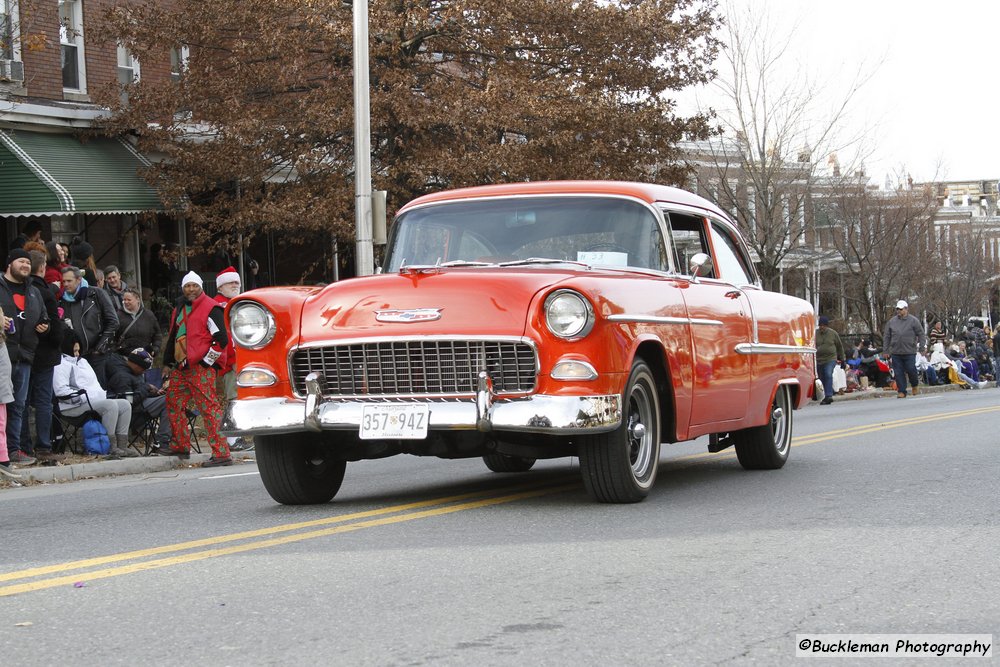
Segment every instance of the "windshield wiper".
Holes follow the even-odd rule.
[[[438,266],[450,268],[459,267],[478,267],[497,266],[496,263],[477,261],[455,260],[450,261],[439,264]]]
[[[570,264],[584,267],[588,269],[592,268],[589,264],[577,261],[560,259],[544,258],[533,257],[528,259],[504,262],[500,263],[499,266],[504,267],[529,265],[530,264]]]

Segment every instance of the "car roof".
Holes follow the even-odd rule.
[[[512,183],[447,190],[422,196],[406,204],[398,213],[420,206],[454,200],[512,196],[566,195],[579,194],[601,194],[631,197],[651,204],[662,203],[676,204],[701,209],[730,222],[729,216],[714,204],[699,196],[682,189],[663,185],[630,182],[608,181],[540,181],[535,182]]]

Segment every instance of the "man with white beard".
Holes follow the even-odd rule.
[[[229,401],[236,400],[237,394],[235,364],[236,354],[232,336],[228,330],[229,322],[227,318],[226,325],[229,336],[229,344],[227,352],[227,367],[220,369],[220,394],[224,407]],[[225,306],[230,300],[241,293],[241,282],[239,274],[234,267],[230,266],[222,270],[216,277],[217,294],[214,299]],[[253,444],[242,437],[238,438],[230,437],[227,440],[232,451],[246,451],[253,449]]]

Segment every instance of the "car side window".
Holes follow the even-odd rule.
[[[705,228],[705,222],[703,218],[669,211],[666,216],[670,232],[675,264],[678,272],[684,275],[691,275],[690,262],[692,257],[699,253],[712,255]],[[702,277],[713,278],[717,276],[717,271],[714,267],[710,272],[703,274]]]
[[[747,285],[752,283],[751,275],[741,258],[738,244],[732,237],[729,231],[715,223],[711,223],[711,230],[712,239],[715,251],[718,272],[725,281],[738,285]]]

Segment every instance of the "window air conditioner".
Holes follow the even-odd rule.
[[[15,82],[24,82],[24,73],[23,62],[12,60],[0,60],[0,81]]]

